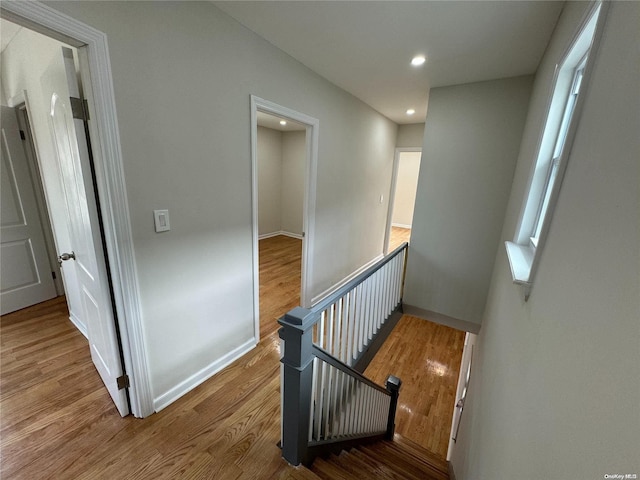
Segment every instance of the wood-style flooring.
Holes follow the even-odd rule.
[[[87,341],[68,319],[63,297],[1,317],[0,424],[0,478],[5,479],[216,479],[270,479],[274,478],[317,479],[309,470],[289,466],[281,457],[277,443],[280,439],[279,340],[275,334],[264,340],[252,351],[167,408],[145,419],[119,416],[91,361]]]
[[[450,435],[450,429],[465,335],[464,332],[408,315],[404,315],[365,371],[365,376],[382,385],[390,373],[398,377],[402,380],[396,419],[396,432],[444,459],[446,458]]]
[[[260,302],[260,339],[265,338],[276,331],[279,327],[277,320],[290,310],[300,305],[302,240],[281,235],[259,240],[259,294]]]
[[[119,416],[91,361],[87,341],[69,320],[64,297],[0,317],[0,479],[209,479],[318,479],[314,473],[302,467],[292,468],[282,459],[277,444],[280,438],[279,339],[275,331],[263,338],[255,349],[165,409],[145,419]],[[394,358],[391,371],[403,378],[404,383],[400,398],[407,409],[424,408],[420,402],[416,407],[402,400],[413,379],[402,371]],[[406,393],[407,400],[439,397],[422,384],[420,395]],[[415,441],[416,436],[402,427],[400,411],[397,420],[398,432]],[[431,349],[417,341],[408,343],[421,351]],[[422,435],[426,432],[423,424],[409,421],[409,425],[416,425]],[[431,338],[435,342],[446,337],[438,333]],[[408,354],[402,357],[409,361],[418,357]],[[413,332],[408,338],[419,338]],[[448,429],[450,416],[444,422]]]
[[[411,229],[403,228],[392,226],[390,236],[389,243],[389,247],[388,251],[391,252],[400,245],[405,242],[409,243],[411,234]]]
[[[300,304],[302,240],[280,235],[274,237],[266,238],[259,241],[259,273],[260,323],[260,339],[265,338],[278,329],[277,320],[290,310]],[[393,250],[410,239],[411,229],[392,227],[390,236],[389,251]]]

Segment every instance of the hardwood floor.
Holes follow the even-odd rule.
[[[316,475],[307,469],[290,467],[281,457],[277,443],[280,439],[279,344],[275,323],[255,349],[165,409],[145,419],[119,416],[91,361],[87,341],[70,322],[63,297],[1,317],[0,323],[0,477],[4,479],[192,479],[318,479]],[[408,347],[403,345],[401,354],[392,355],[393,367],[386,369],[399,375],[404,381],[398,418],[398,432],[413,440],[424,437],[428,427],[415,417],[409,419],[408,428],[403,427],[402,410],[434,409],[443,387],[431,393],[421,382],[418,394],[409,393],[412,376],[399,368],[399,359],[409,362],[419,357],[404,352]],[[450,342],[449,336],[433,332],[429,339],[407,342],[425,353],[440,350],[434,345],[441,341]],[[276,298],[279,287],[274,286],[267,296],[267,304]],[[266,262],[263,278],[268,278],[269,267]],[[438,357],[431,362],[435,369],[441,361]],[[422,362],[428,365],[430,357],[420,357]],[[408,339],[422,338],[411,332]],[[417,436],[410,433],[412,428],[419,429]],[[286,288],[299,289],[284,282]],[[417,402],[415,406],[408,402],[411,398]],[[450,416],[445,423],[449,429]]]
[[[265,338],[278,329],[277,319],[296,306],[300,305],[302,240],[281,235],[268,238],[259,241],[260,310],[260,339]],[[409,241],[411,230],[392,226],[389,252],[405,242]]]
[[[391,231],[389,242],[389,252],[391,252],[400,245],[405,242],[409,242],[411,234],[411,229],[403,228],[392,226]]]
[[[302,240],[280,235],[259,241],[260,315],[260,338],[262,339],[277,331],[279,327],[277,320],[290,310],[300,305]]]
[[[464,343],[465,333],[457,330],[408,315],[404,315],[369,366],[365,371],[365,375],[379,384],[383,384],[389,374],[399,377],[403,382],[400,392],[396,421],[396,432],[441,457],[446,458],[450,435],[450,428]]]
[[[317,479],[309,470],[289,466],[281,457],[277,443],[280,439],[279,340],[275,333],[265,339],[251,352],[167,408],[143,420],[119,416],[91,361],[87,341],[70,322],[63,297],[0,318],[2,368],[0,372],[0,478],[7,479],[186,479],[290,478],[297,479]]]

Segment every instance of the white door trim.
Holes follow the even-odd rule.
[[[251,135],[252,187],[252,226],[253,248],[254,322],[256,340],[259,341],[259,269],[258,246],[258,175],[257,152],[257,112],[262,111],[303,124],[306,128],[306,144],[305,187],[303,213],[303,229],[304,235],[301,267],[301,305],[305,307],[311,307],[311,299],[308,288],[311,283],[312,273],[312,263],[314,243],[317,166],[319,129],[319,120],[309,116],[251,94]]]
[[[107,38],[105,34],[54,9],[37,2],[3,1],[0,7],[2,17],[69,44],[78,48],[82,67],[87,67],[82,81],[90,88],[91,95],[87,95],[91,116],[90,129],[98,189],[113,289],[126,371],[130,381],[129,391],[132,413],[137,417],[144,417],[153,413],[153,401],[144,338],[138,283],[118,127]]]
[[[383,254],[386,255],[389,253],[389,243],[391,232],[392,220],[395,197],[400,153],[407,152],[422,152],[422,147],[397,147],[395,150],[392,174],[388,206],[387,221],[384,240],[383,250]]]

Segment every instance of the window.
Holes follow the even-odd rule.
[[[528,191],[525,197],[518,227],[513,242],[505,242],[514,283],[525,286],[525,300],[528,297],[536,264],[537,255],[542,248],[548,231],[561,184],[579,117],[581,101],[586,89],[589,60],[593,55],[598,20],[603,7],[601,3],[596,3],[590,12],[573,42],[556,68],[552,93],[541,139],[538,146],[536,162],[531,177]]]
[[[579,65],[575,68],[571,86],[562,116],[562,119],[555,144],[550,164],[547,168],[546,178],[543,197],[540,203],[536,219],[534,223],[532,236],[530,238],[532,247],[536,249],[544,221],[549,208],[549,202],[558,174],[561,155],[564,149],[570,122],[573,116],[583,76],[588,54],[588,52]]]

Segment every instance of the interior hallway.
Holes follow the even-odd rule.
[[[91,361],[87,341],[70,322],[63,296],[0,318],[0,432],[1,478],[23,479],[44,478],[71,479],[151,478],[155,479],[188,478],[236,479],[241,478],[317,478],[307,470],[290,467],[281,457],[277,443],[280,439],[280,418],[279,339],[275,330],[263,339],[255,349],[165,409],[145,419],[119,416]],[[398,424],[398,432],[412,440],[425,433],[423,423],[409,421],[407,429]],[[401,397],[409,390],[410,376],[405,376]],[[419,401],[430,394],[423,390],[419,396],[406,395]],[[404,405],[416,411],[421,407],[402,402],[398,422]],[[420,350],[426,350],[420,341],[411,342]],[[421,429],[418,435],[411,434],[412,426]],[[395,362],[392,371],[403,376]],[[441,339],[441,335],[434,335],[431,340]]]

